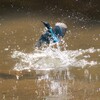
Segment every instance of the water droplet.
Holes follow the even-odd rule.
[[[16,75],[17,80],[19,80],[19,75]]]

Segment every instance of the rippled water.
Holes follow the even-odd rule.
[[[81,18],[74,19],[75,17],[71,18],[70,16],[58,17],[55,18],[54,16],[50,15],[50,17],[43,16],[41,15],[36,14],[32,15],[26,15],[26,17],[21,16],[17,18],[13,17],[12,18],[6,17],[0,17],[0,73],[0,100],[99,100],[100,98],[100,23],[96,21],[84,20]],[[39,37],[43,30],[43,27],[41,23],[41,20],[45,20],[43,19],[47,20],[54,26],[55,22],[61,21],[67,24],[69,29],[69,31],[66,35],[64,39],[65,40],[65,44],[59,47],[59,49],[50,47],[44,48],[42,50],[38,50],[34,48],[34,45],[36,41]]]

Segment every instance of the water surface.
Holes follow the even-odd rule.
[[[51,15],[45,16],[43,14],[39,13],[34,13],[32,14],[28,13],[23,15],[25,15],[26,16],[16,14],[17,17],[13,16],[12,17],[2,16],[0,18],[0,100],[99,100],[100,98],[100,22],[91,20],[85,19],[82,17],[79,18],[67,16],[55,16]],[[64,39],[65,40],[64,47],[66,46],[66,49],[62,50],[57,49],[49,47],[43,50],[35,50],[34,45],[37,39],[38,39],[42,32],[44,27],[43,26],[41,22],[41,20],[46,20],[50,22],[53,27],[56,22],[57,22],[61,21],[67,24],[69,30]]]

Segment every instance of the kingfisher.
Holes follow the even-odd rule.
[[[61,39],[65,36],[67,29],[67,25],[63,23],[59,22],[56,23],[53,29],[50,24],[48,22],[44,21],[41,22],[44,24],[44,25],[46,29],[46,31],[42,34],[38,40],[35,45],[35,47],[40,47],[44,44],[57,43],[61,42]]]

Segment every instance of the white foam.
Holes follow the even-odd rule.
[[[24,70],[49,70],[59,68],[64,68],[72,66],[75,67],[79,67],[92,66],[100,64],[100,62],[94,61],[87,61],[85,57],[84,58],[84,54],[86,56],[90,54],[88,53],[91,53],[100,52],[100,49],[88,48],[90,49],[82,50],[83,49],[75,50],[69,50],[61,51],[58,49],[53,48],[49,47],[47,48],[46,48],[43,50],[35,50],[34,52],[30,53],[26,53],[19,51],[14,51],[12,55],[13,60],[14,59],[18,59],[18,62],[15,64],[14,69],[15,70],[19,71]]]

